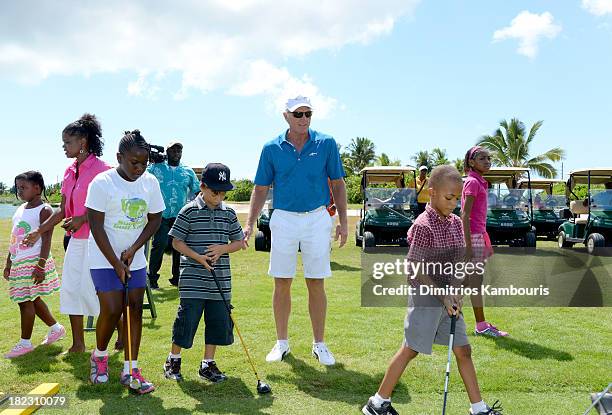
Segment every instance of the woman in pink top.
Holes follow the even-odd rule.
[[[87,221],[86,209],[84,205],[89,184],[98,174],[112,168],[98,157],[102,155],[103,144],[101,126],[94,115],[84,114],[80,119],[66,126],[62,133],[63,146],[66,157],[75,159],[65,171],[61,191],[62,196],[60,208],[35,230],[29,233],[23,241],[31,246],[45,233],[63,220],[62,226],[70,237],[64,259],[60,297],[60,313],[70,315],[73,343],[68,352],[85,352],[83,326],[83,316],[97,316],[99,312],[99,304],[89,270],[88,255],[88,241],[90,230]]]
[[[489,236],[486,231],[486,225],[488,198],[488,183],[482,176],[491,169],[491,155],[484,147],[474,146],[465,154],[464,167],[467,177],[464,183],[461,202],[462,206],[462,217],[466,247],[466,258],[479,262],[485,261],[493,252]],[[500,330],[485,319],[482,297],[481,295],[472,295],[471,298],[476,322],[475,335],[486,335],[494,337],[507,336],[508,333]],[[474,284],[480,288],[482,279]]]

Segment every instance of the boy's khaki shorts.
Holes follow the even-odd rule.
[[[404,346],[405,346],[419,353],[428,354],[432,354],[432,344],[448,345],[450,334],[451,319],[445,308],[436,296],[409,296],[407,313],[404,324]],[[466,332],[466,325],[462,315],[457,319],[454,340],[454,346],[464,346],[469,344]]]

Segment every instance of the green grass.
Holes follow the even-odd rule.
[[[139,361],[146,376],[159,388],[148,396],[131,396],[117,381],[123,357],[116,353],[111,355],[111,380],[108,385],[94,386],[88,384],[88,354],[64,356],[60,353],[71,344],[67,338],[49,347],[39,347],[30,354],[15,360],[0,359],[0,391],[7,393],[25,393],[42,382],[58,382],[70,401],[70,412],[76,414],[162,413],[169,410],[174,414],[208,413],[221,414],[357,414],[360,407],[377,388],[389,360],[402,341],[404,308],[360,308],[360,255],[352,240],[348,247],[332,251],[334,276],[326,282],[329,302],[327,340],[339,363],[336,367],[323,368],[310,355],[311,333],[307,307],[307,295],[303,279],[297,277],[293,289],[293,311],[290,322],[291,357],[280,364],[266,364],[264,357],[274,343],[275,333],[271,307],[272,280],[267,276],[268,254],[249,249],[233,255],[235,317],[263,378],[272,385],[273,395],[259,397],[255,390],[255,383],[238,341],[233,346],[218,348],[217,361],[230,378],[225,384],[209,385],[199,380],[196,372],[203,345],[201,326],[193,349],[184,352],[183,365],[184,382],[178,384],[164,379],[161,368],[170,346],[172,325],[178,300],[176,289],[168,285],[169,257],[165,259],[161,290],[155,294],[159,316],[154,322],[145,310],[143,339]],[[501,399],[508,414],[582,413],[589,403],[588,393],[602,389],[610,380],[611,308],[488,308],[488,318],[513,334],[511,338],[498,340],[470,337],[481,387],[486,401]],[[394,394],[394,404],[402,414],[440,414],[447,348],[435,346],[433,356],[419,356],[408,368]],[[0,340],[0,352],[8,351],[19,338],[19,308],[4,295],[0,299],[0,318],[4,333]],[[451,377],[449,414],[467,413],[468,401],[455,365]],[[62,267],[61,233],[54,234],[53,253]],[[68,325],[67,317],[58,313],[59,294],[48,301],[61,323]],[[46,328],[37,320],[33,337],[35,343],[42,341]],[[9,236],[9,220],[1,220],[0,233]],[[85,334],[88,347],[94,347],[94,332]],[[467,327],[473,327],[473,315],[466,311]],[[3,253],[7,251],[6,236],[0,244]],[[44,413],[66,413],[58,409],[40,411]],[[0,288],[6,292],[7,282],[1,281]]]

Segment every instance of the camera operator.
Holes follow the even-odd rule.
[[[179,279],[179,270],[180,254],[172,248],[172,241],[168,233],[173,225],[180,210],[186,203],[191,196],[199,191],[199,183],[195,173],[191,168],[180,163],[183,148],[183,144],[178,141],[172,141],[165,147],[166,155],[163,155],[163,147],[151,145],[152,149],[150,156],[150,164],[148,171],[158,179],[166,208],[162,215],[162,222],[153,239],[149,263],[149,281],[152,289],[158,289],[159,271],[161,267],[166,247],[170,247],[172,254],[172,276],[169,280],[172,285],[177,286]]]

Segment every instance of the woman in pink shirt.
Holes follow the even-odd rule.
[[[98,174],[111,168],[108,164],[99,158],[102,154],[103,144],[101,126],[93,114],[84,114],[81,118],[65,127],[62,133],[63,147],[66,157],[74,160],[65,171],[61,191],[62,196],[60,209],[55,211],[40,227],[27,235],[24,242],[32,245],[45,233],[63,220],[62,226],[70,237],[64,259],[60,297],[60,313],[69,315],[72,331],[73,343],[68,352],[85,352],[83,326],[83,316],[97,316],[99,312],[99,304],[89,270],[88,255],[88,240],[90,231],[86,214],[85,201],[89,184]]]
[[[463,223],[466,246],[466,258],[478,262],[484,261],[493,254],[490,238],[486,231],[486,224],[488,201],[488,183],[482,176],[491,169],[491,155],[484,147],[474,146],[465,154],[464,167],[467,177],[464,183],[461,202],[462,208],[461,216]],[[481,295],[472,295],[471,298],[476,322],[475,335],[486,335],[494,337],[503,337],[509,334],[500,330],[485,319],[482,297]],[[482,279],[474,284],[480,288]]]

